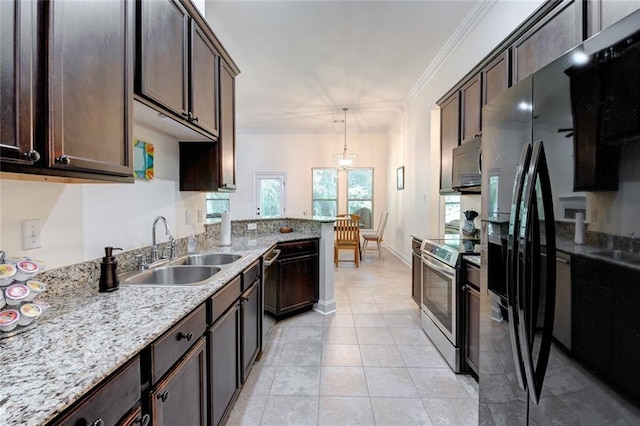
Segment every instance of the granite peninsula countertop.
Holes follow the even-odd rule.
[[[90,283],[73,291],[43,297],[53,306],[43,316],[35,329],[11,338],[0,340],[0,355],[2,359],[0,378],[0,418],[3,425],[39,425],[48,422],[169,329],[277,243],[319,237],[314,234],[293,232],[286,234],[260,235],[253,237],[233,237],[231,247],[212,247],[204,252],[235,253],[244,255],[241,259],[215,275],[207,285],[195,287],[120,286],[120,290],[110,293],[98,293],[97,283]]]

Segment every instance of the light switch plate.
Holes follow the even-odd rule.
[[[42,248],[41,228],[41,224],[40,219],[34,219],[30,220],[22,220],[22,231],[23,249],[25,250],[38,248]]]
[[[255,223],[250,223],[246,226],[248,226],[247,230],[256,230],[257,228],[257,224]]]

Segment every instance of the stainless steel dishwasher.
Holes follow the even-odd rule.
[[[264,293],[269,273],[273,273],[272,268],[275,267],[275,263],[280,253],[280,249],[272,249],[263,257],[263,275],[262,298],[262,314],[263,318],[262,327],[262,346],[263,350],[268,340],[272,330],[273,325],[275,324],[275,320],[270,316],[265,314],[264,305],[264,299],[265,301]]]

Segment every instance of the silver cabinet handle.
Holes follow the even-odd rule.
[[[35,162],[39,161],[41,157],[39,153],[35,150],[30,150],[32,151],[25,152],[23,155],[23,157],[30,161]]]
[[[67,155],[64,155],[57,157],[55,160],[56,163],[63,165],[69,165],[71,164],[71,160]]]

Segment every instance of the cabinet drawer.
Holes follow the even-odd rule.
[[[209,323],[212,324],[240,297],[242,290],[242,283],[241,276],[239,275],[232,280],[232,281],[211,297],[211,314]]]
[[[303,254],[316,253],[318,252],[318,242],[317,238],[312,240],[308,240],[291,242],[287,243],[282,243],[277,246],[281,251],[280,255],[280,259],[287,257],[291,257]]]
[[[260,261],[258,260],[242,272],[242,291],[244,291],[250,287],[260,276]]]
[[[53,425],[97,424],[98,420],[102,420],[102,424],[109,425],[118,423],[140,399],[141,393],[140,359],[137,356],[98,386],[70,410],[58,419],[54,420]]]
[[[195,342],[203,335],[206,330],[206,309],[204,303],[193,312],[177,324],[155,342],[151,346],[151,377],[152,383],[156,383]]]
[[[465,262],[465,281],[474,285],[479,288],[480,286],[480,269],[470,264]]]

